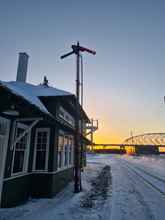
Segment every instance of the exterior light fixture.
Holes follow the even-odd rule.
[[[2,112],[4,114],[12,116],[19,116],[19,112],[16,110],[14,105],[11,105],[10,109],[8,109]]]

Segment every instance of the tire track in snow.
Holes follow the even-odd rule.
[[[135,166],[133,167],[137,167],[135,168],[143,172],[149,176],[150,176],[165,184],[165,179],[161,178],[162,177],[157,176],[154,174],[152,174],[145,170],[139,167]]]
[[[134,173],[142,179],[140,180],[144,180],[142,181],[149,186],[157,192],[165,199],[165,191],[164,191],[157,186],[159,186],[159,182],[164,184],[164,189],[165,187],[165,180],[146,171],[140,168],[138,168],[126,161],[122,161],[122,164],[127,167],[127,169],[131,170]],[[144,177],[143,173],[144,174],[150,177],[150,181],[148,178]],[[152,180],[151,182],[152,177],[155,182],[156,179],[157,183],[156,185]],[[141,174],[138,172],[139,170],[141,173]]]
[[[143,212],[147,218],[145,219],[155,220],[155,218],[153,214],[151,209],[147,203],[145,202],[143,194],[141,193],[137,190],[136,191],[134,186],[134,191],[131,193],[134,193],[136,196],[137,201],[140,203],[142,208]],[[125,170],[126,174],[129,178],[134,184],[135,186],[137,183],[137,179],[135,178],[133,178],[132,172],[129,171],[128,168],[127,168],[123,166],[124,170]]]

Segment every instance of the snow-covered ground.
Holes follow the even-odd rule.
[[[0,220],[11,220],[15,219],[22,220],[73,220],[71,219],[80,220],[88,220],[107,219],[107,206],[109,209],[109,199],[111,195],[111,184],[110,167],[96,161],[95,157],[91,156],[93,157],[91,161],[85,169],[82,175],[82,182],[83,190],[81,193],[75,194],[73,192],[73,183],[70,183],[65,189],[52,199],[33,199],[29,201],[25,204],[14,208],[0,209]],[[108,216],[109,218],[109,211]]]
[[[105,164],[110,164],[111,168],[112,176],[112,202],[111,215],[110,219],[113,220],[161,220],[165,219],[164,213],[165,207],[165,170],[163,170],[165,163],[165,158],[160,156],[150,157],[152,156],[144,157],[118,156],[100,155],[99,162],[104,161]]]
[[[153,156],[133,157],[129,156],[93,154],[94,155],[88,155],[88,165],[82,175],[83,183],[83,192],[76,194],[73,193],[73,183],[69,184],[66,188],[53,199],[33,199],[29,201],[24,205],[15,208],[5,209],[0,209],[0,220],[11,220],[15,219],[22,220],[45,220],[49,219],[66,220],[95,220],[100,219],[109,220],[164,220],[165,200],[165,156]]]

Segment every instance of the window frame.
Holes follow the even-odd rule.
[[[22,174],[24,174],[28,172],[28,164],[29,158],[30,146],[31,132],[26,134],[27,136],[26,148],[24,150],[24,155],[23,170],[18,172],[13,172],[14,168],[15,153],[16,151],[16,145],[14,146],[13,151],[12,159],[11,170],[11,176],[16,176]],[[12,141],[16,140],[15,139],[15,137],[17,129],[18,128],[26,130],[28,127],[28,125],[18,122],[16,123],[14,123],[13,128]]]
[[[49,155],[50,139],[50,128],[45,128],[46,127],[42,128],[36,128],[35,133],[34,147],[33,162],[32,171],[37,172],[47,172],[48,170],[48,165]],[[43,169],[36,169],[36,165],[37,149],[37,145],[38,141],[37,143],[38,133],[40,132],[47,132],[47,136],[48,134],[47,139],[46,148],[45,163],[45,168]]]
[[[59,170],[63,168],[64,166],[63,167],[64,161],[64,135],[63,134],[59,134],[58,139],[57,154],[57,169]],[[62,147],[60,144],[59,138],[61,137],[62,139]],[[61,155],[60,162],[61,162],[60,165],[62,166],[59,166],[59,151],[60,153],[60,157]]]
[[[73,135],[69,135],[64,132],[60,131],[58,137],[58,144],[57,149],[58,147],[57,160],[57,169],[58,171],[62,170],[67,169],[74,166],[74,137]],[[62,139],[63,146],[62,147],[62,151],[60,150],[59,152],[59,138],[60,137],[62,137],[63,141]],[[59,166],[59,153],[60,151],[61,153],[61,158],[62,156],[61,162],[61,166]],[[61,150],[61,146],[60,148]]]
[[[69,143],[68,141],[69,148],[68,152],[69,156],[68,154],[68,160],[69,166],[72,165],[74,165],[74,138],[71,134],[69,137]]]
[[[68,135],[64,135],[64,151],[63,149],[64,153],[64,162],[63,166],[66,167],[68,167],[69,163],[69,142],[68,144],[69,140],[69,136]]]

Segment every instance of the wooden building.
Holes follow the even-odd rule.
[[[17,76],[17,81],[8,82],[0,81],[0,207],[11,207],[28,200],[29,197],[52,197],[64,187],[69,181],[73,180],[74,175],[73,171],[74,153],[75,116],[76,111],[75,107],[76,99],[74,95],[68,92],[51,87],[45,82],[41,85],[33,85],[25,82],[26,78],[27,64],[27,54],[21,52]],[[83,133],[82,137],[84,148],[89,141],[85,137],[85,124],[90,122],[84,110],[80,107],[80,112],[79,117],[83,122]]]

